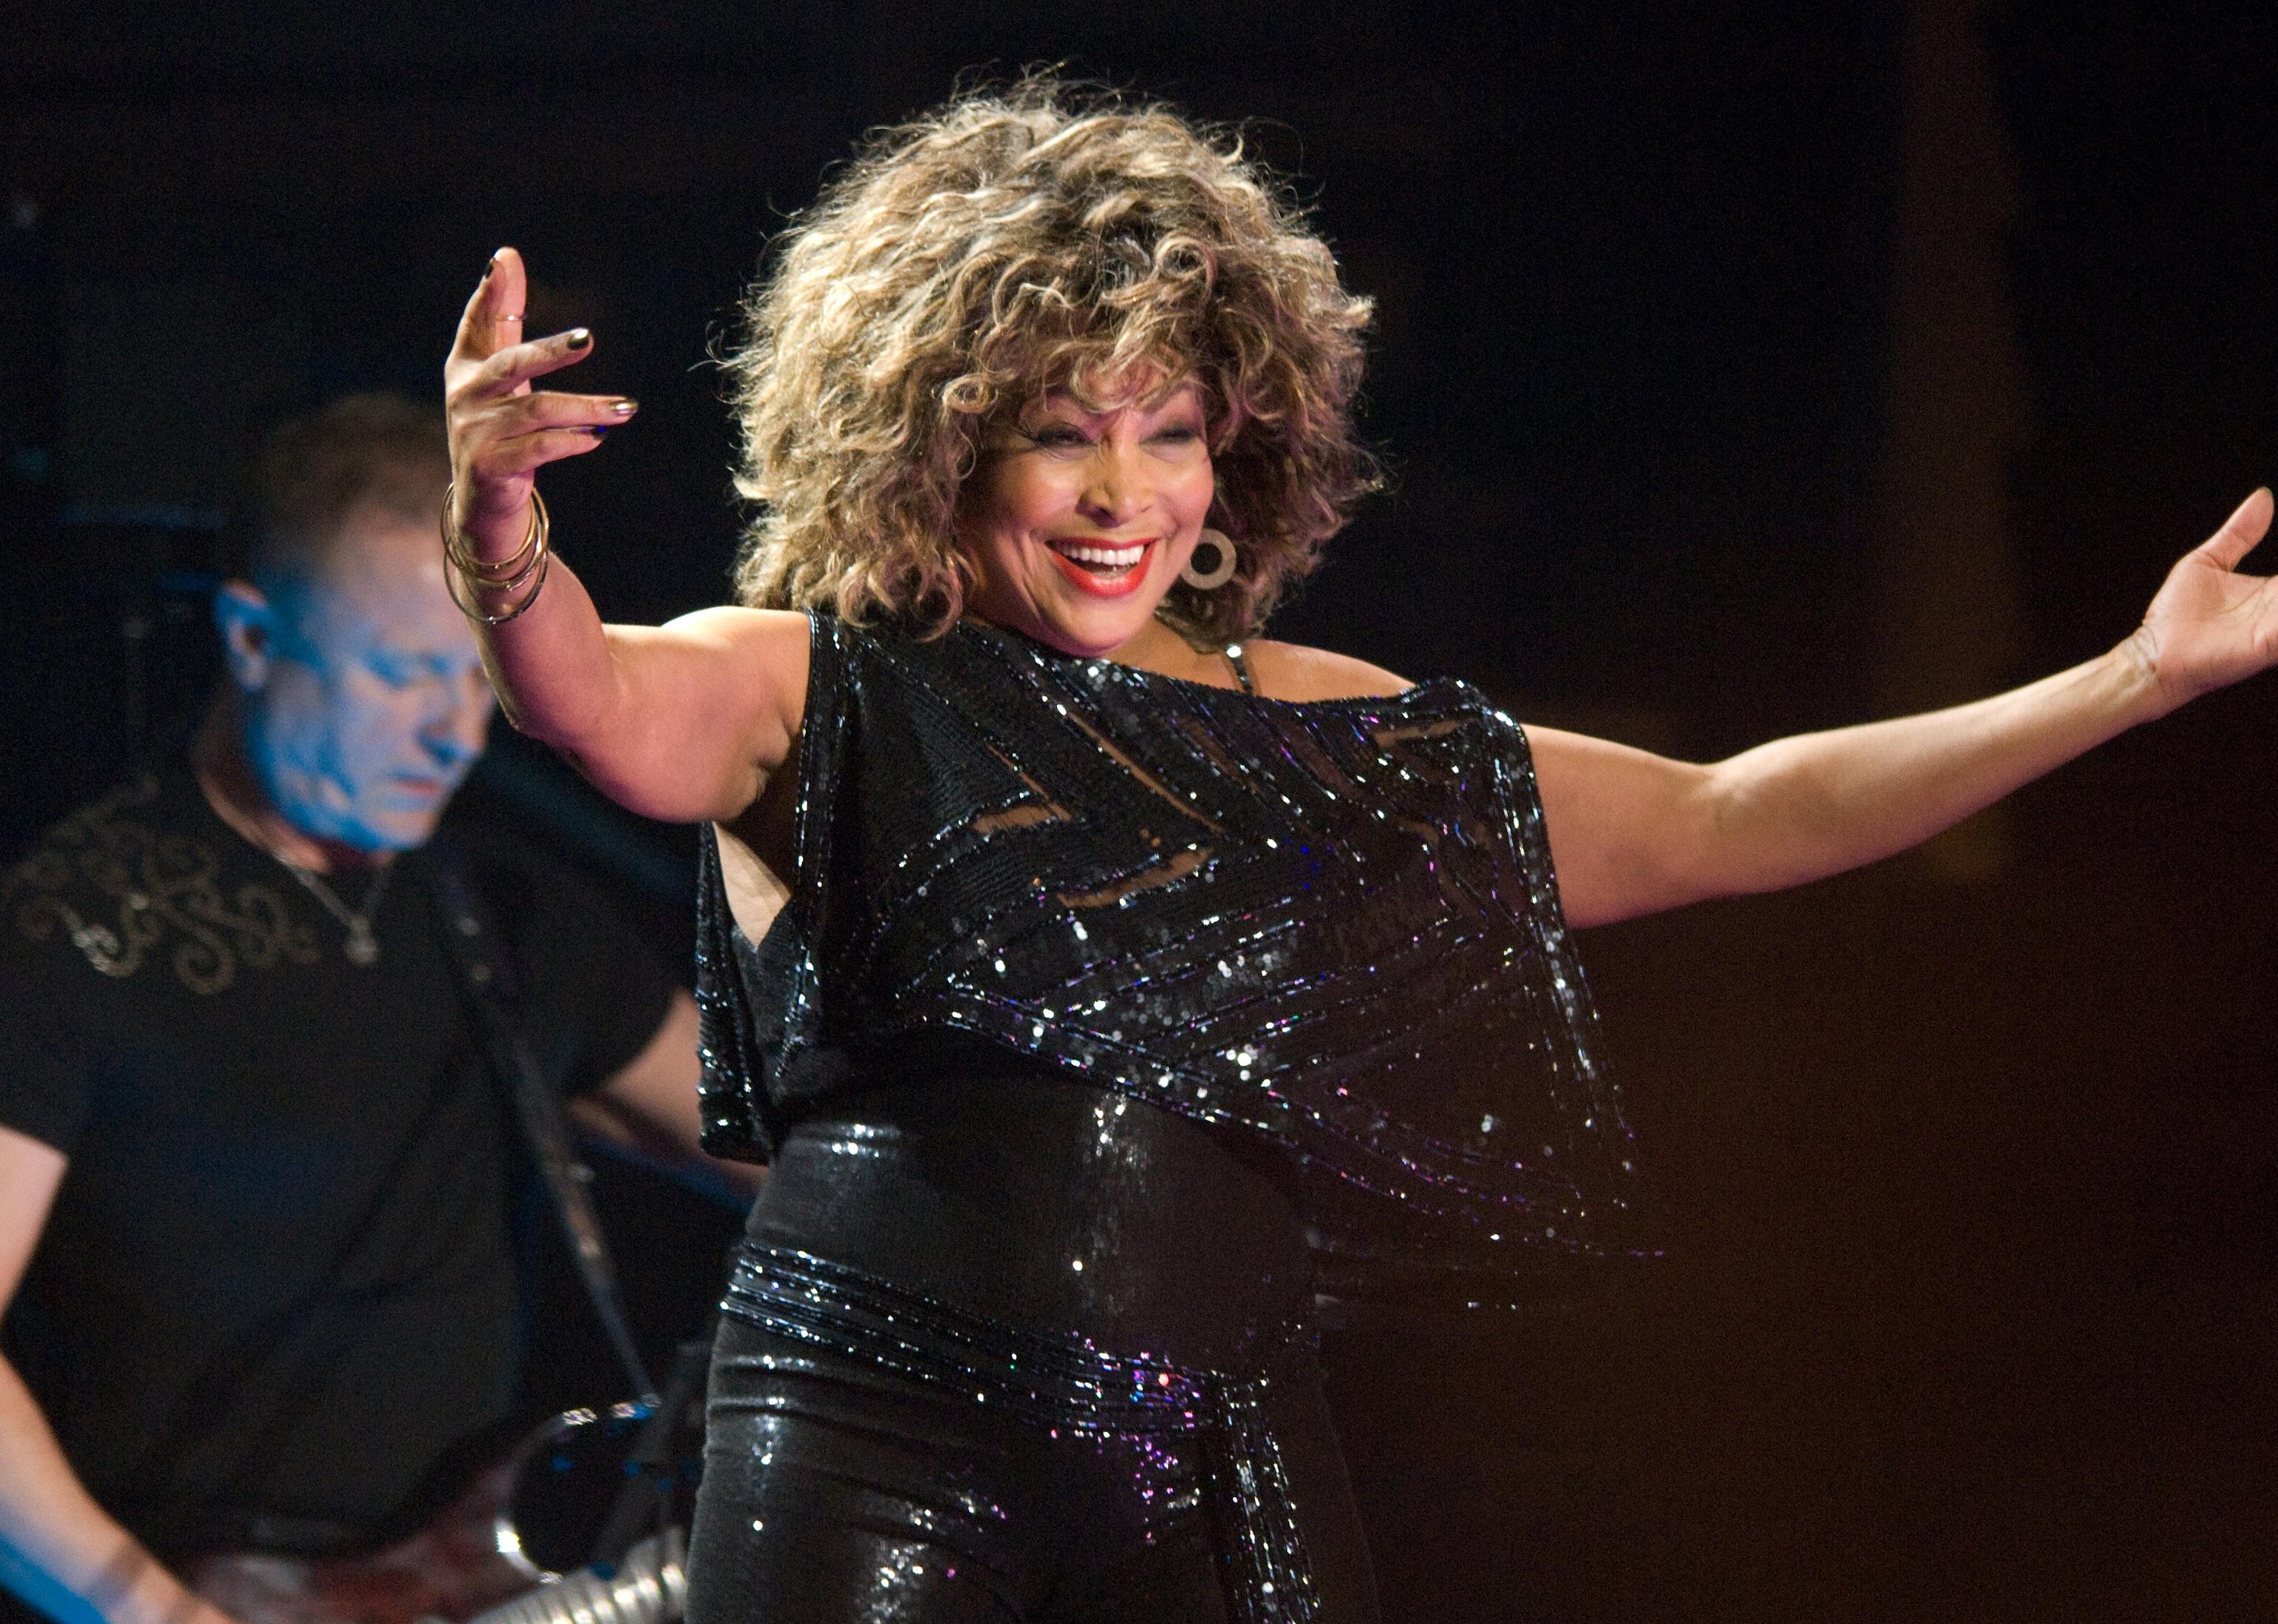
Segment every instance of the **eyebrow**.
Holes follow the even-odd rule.
[[[1015,422],[1016,428],[1030,411],[1048,411],[1059,407],[1087,421],[1097,421],[1128,409],[1147,414],[1161,415],[1189,407],[1203,416],[1208,416],[1200,388],[1184,382],[1152,406],[1135,401],[1102,409],[1089,408],[1072,394],[1059,391],[1049,392],[1024,408]]]
[[[439,651],[411,651],[380,645],[366,652],[367,662],[413,666],[447,675],[458,668],[462,662],[455,653]]]

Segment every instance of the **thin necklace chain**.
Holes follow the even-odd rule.
[[[366,967],[378,962],[380,949],[371,925],[386,894],[394,864],[381,864],[367,888],[362,909],[351,909],[317,873],[285,858],[264,839],[258,823],[218,787],[218,776],[194,759],[191,767],[213,812],[256,849],[282,866],[347,931],[343,953],[352,964]]]
[[[371,923],[381,904],[394,865],[381,865],[367,888],[361,909],[351,909],[317,873],[294,864],[270,853],[347,931],[343,952],[351,964],[366,967],[378,962],[380,949]]]

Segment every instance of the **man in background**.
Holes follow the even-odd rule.
[[[227,676],[186,754],[64,820],[0,883],[0,1575],[19,1597],[73,1624],[218,1624],[174,1571],[193,1554],[229,1546],[321,1557],[402,1533],[457,1487],[482,1441],[512,1412],[527,1292],[515,1230],[521,1142],[505,1088],[490,1072],[430,844],[451,796],[482,752],[493,704],[470,634],[446,592],[435,522],[449,473],[440,418],[407,400],[353,396],[279,431],[263,465],[261,523],[246,573],[216,597]],[[567,873],[525,848],[462,834],[454,842],[516,960],[536,1048],[581,1126],[667,1164],[699,1170],[695,1009],[642,944]]]

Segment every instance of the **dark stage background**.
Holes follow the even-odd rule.
[[[1380,301],[1367,422],[1399,473],[1278,629],[1422,675],[1465,674],[1530,715],[1702,759],[1769,736],[1964,696],[2093,653],[2125,634],[2168,562],[2270,474],[2277,156],[2266,86],[2278,11],[2181,4],[1514,5],[1494,18],[1399,5],[732,5],[692,4],[73,13],[12,24],[0,65],[0,399],[7,736],[0,828],[11,844],[123,769],[134,705],[184,714],[211,667],[193,605],[152,582],[211,564],[254,438],[276,414],[358,385],[432,391],[458,308],[494,245],[520,245],[539,283],[531,330],[585,322],[600,335],[589,380],[646,403],[607,451],[549,476],[560,538],[608,615],[653,620],[720,599],[734,539],[726,417],[705,357],[772,231],[863,128],[939,100],[962,68],[1055,59],[1227,120],[1303,182],[1353,282]],[[2235,1618],[2278,1614],[2274,1475],[2273,866],[2263,810],[2277,747],[2269,679],[2112,745],[1923,853],[1830,884],[1597,932],[1585,944],[1637,1118],[1678,1216],[1676,1256],[1604,1298],[1493,1318],[1369,1312],[1330,1347],[1336,1399],[1392,1620]],[[506,739],[469,795],[480,815],[534,821],[684,953],[687,839],[605,809],[545,755]],[[617,1173],[606,1190],[654,1341],[697,1325],[730,1225],[689,1199]],[[567,1297],[539,1391],[595,1399],[609,1383]]]

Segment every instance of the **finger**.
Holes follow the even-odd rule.
[[[580,327],[551,337],[514,345],[493,354],[466,382],[465,393],[477,400],[511,393],[536,379],[585,360],[592,351],[593,339],[590,330]]]
[[[508,478],[531,473],[547,463],[587,454],[600,447],[614,425],[600,424],[585,427],[545,430],[500,440],[486,447],[481,458],[481,475],[487,478]]]
[[[638,403],[630,398],[544,391],[501,400],[489,417],[491,435],[501,439],[552,429],[612,428],[629,421],[638,409]]]
[[[2226,571],[2233,570],[2263,538],[2270,526],[2273,515],[2273,496],[2269,487],[2261,487],[2250,495],[2198,552]]]
[[[494,271],[488,278],[489,293],[488,309],[485,313],[491,324],[493,351],[522,342],[524,336],[523,323],[528,298],[527,269],[518,250],[509,246],[501,248],[493,256]]]
[[[466,307],[455,339],[452,360],[481,362],[520,340],[522,317],[527,294],[526,271],[517,250],[504,247],[494,252]]]

